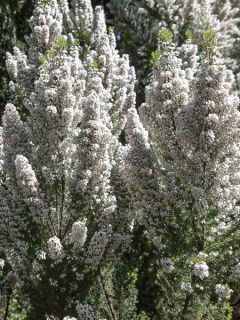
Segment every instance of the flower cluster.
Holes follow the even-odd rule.
[[[208,278],[209,276],[209,268],[205,262],[199,262],[194,265],[194,267],[193,271],[195,275],[201,279]]]
[[[75,249],[83,247],[87,237],[87,230],[86,223],[83,221],[76,221],[72,226],[71,234],[70,235],[70,240],[72,244],[73,242],[73,248]]]
[[[64,252],[63,247],[59,239],[55,236],[51,238],[50,238],[47,242],[49,254],[52,260],[61,260],[64,256]]]
[[[80,319],[87,320],[93,320],[95,319],[92,307],[88,304],[82,304],[78,303],[76,307],[77,312]]]
[[[220,284],[217,284],[215,288],[215,290],[216,294],[220,297],[218,298],[225,298],[229,292],[229,288]]]

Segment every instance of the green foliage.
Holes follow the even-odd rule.
[[[47,55],[47,59],[54,57],[55,55],[56,54],[54,50],[50,49],[49,51],[48,49]]]
[[[55,39],[53,47],[56,49],[58,49],[62,51],[67,49],[68,45],[67,40],[66,41],[65,37],[60,35],[61,36],[57,36]]]
[[[79,40],[78,39],[74,39],[72,43],[73,46],[77,46],[79,44]]]
[[[167,28],[162,28],[158,33],[158,45],[160,53],[158,54],[163,54],[161,53],[166,52],[170,51],[173,45],[172,43],[173,39],[173,34],[171,30]]]
[[[20,308],[19,303],[19,297],[14,297],[11,301],[9,308],[9,316],[8,318],[12,320],[27,320],[27,313],[23,310]]]
[[[116,268],[113,280],[114,286],[114,292],[116,303],[116,307],[118,315],[118,319],[121,320],[130,319],[134,319],[136,314],[137,291],[136,288],[137,274],[136,270],[130,271],[129,273],[129,265],[121,264]]]
[[[48,58],[44,55],[40,55],[38,60],[39,60],[40,65],[44,64],[44,63],[47,59]]]
[[[91,67],[95,69],[98,69],[99,68],[99,64],[97,60],[93,60],[91,64]]]
[[[173,36],[173,34],[171,30],[167,28],[164,28],[160,30],[158,34],[158,37],[161,42],[168,43],[172,42]]]
[[[45,5],[47,5],[51,3],[51,0],[42,0],[42,3]]]
[[[121,32],[122,41],[119,43],[119,47],[123,50],[126,50],[126,47],[127,49],[129,42],[130,44],[133,38],[133,34],[131,29],[129,28],[127,28]]]
[[[56,51],[55,47],[54,49],[50,49],[48,50],[46,55],[40,55],[38,59],[40,65],[43,65],[47,60],[52,58],[57,54]]]
[[[230,303],[231,302],[227,302],[226,307],[226,312],[227,314],[225,319],[223,320],[232,320],[233,318],[233,308]]]
[[[52,58],[56,55],[56,51],[52,49],[48,50],[46,55],[40,55],[38,59],[40,65],[43,65],[47,60]]]
[[[76,40],[82,45],[80,46],[86,47],[84,46],[89,46],[90,44],[91,37],[91,33],[88,31],[73,31],[73,36],[74,34],[75,40]]]
[[[138,320],[150,320],[150,319],[145,312],[141,312],[138,318]]]
[[[73,43],[71,44],[74,46],[80,45],[82,49],[81,51],[80,58],[84,61],[86,60],[88,55],[89,55],[91,44],[91,33],[88,31],[73,31],[74,39]]]
[[[157,51],[153,51],[151,54],[151,57],[150,64],[152,68],[157,68],[158,64],[158,59],[160,55],[160,51],[159,50],[155,50]]]
[[[203,33],[202,49],[207,53],[211,55],[214,53],[217,45],[217,35],[215,31],[211,29],[210,29]]]
[[[113,33],[114,31],[114,26],[108,26],[108,31],[109,33]]]
[[[187,30],[185,33],[186,40],[187,39],[192,40],[193,38],[193,34],[192,30]]]
[[[95,308],[96,314],[97,319],[113,319],[112,314],[114,312],[115,319],[122,320],[146,320],[149,318],[138,318],[136,312],[137,295],[136,284],[136,275],[135,271],[132,272],[129,270],[131,267],[123,261],[120,261],[116,264],[108,263],[101,271],[101,275],[96,282],[95,288],[92,288],[89,296],[89,300]]]

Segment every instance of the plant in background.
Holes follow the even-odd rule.
[[[130,56],[131,61],[136,68],[138,82],[137,93],[137,107],[144,101],[144,86],[148,84],[152,63],[150,63],[152,54],[157,48],[159,30],[165,28],[171,31],[173,35],[174,42],[179,48],[190,37],[194,43],[199,45],[202,41],[202,36],[204,32],[210,29],[214,29],[217,33],[218,37],[218,44],[225,58],[228,65],[238,73],[237,54],[239,47],[239,14],[235,4],[233,6],[229,0],[217,1],[219,0],[203,0],[199,1],[195,0],[142,0],[138,1],[126,0],[122,1],[114,0],[109,0],[108,7],[110,12],[109,19],[110,23],[115,26],[115,32],[119,34],[119,41],[118,45],[121,52],[127,52]]]
[[[10,0],[8,1],[2,1],[0,9],[0,22],[1,20],[0,29],[1,36],[0,43],[0,70],[1,74],[0,85],[0,117],[2,117],[5,105],[9,97],[8,86],[9,76],[7,72],[5,63],[7,50],[12,52],[13,46],[17,45],[24,48],[24,37],[27,32],[29,32],[27,20],[32,13],[33,8],[34,0]]]

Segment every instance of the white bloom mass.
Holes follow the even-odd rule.
[[[49,254],[51,259],[54,260],[61,260],[64,256],[65,255],[64,252],[63,247],[59,239],[55,236],[51,238],[50,238],[47,242]]]
[[[181,290],[185,292],[192,293],[193,291],[191,283],[187,282],[182,282],[180,288]]]
[[[229,288],[223,285],[219,284],[217,284],[215,288],[215,290],[216,294],[220,297],[218,298],[225,298],[229,292]]]
[[[83,320],[94,320],[95,318],[94,313],[92,308],[89,304],[85,303],[86,304],[77,303],[76,309],[78,314],[79,318]]]
[[[45,260],[46,258],[46,252],[42,250],[40,250],[37,252],[37,256],[39,260]]]
[[[205,262],[199,262],[194,265],[194,267],[193,271],[196,276],[202,279],[210,277],[209,276],[209,268]]]
[[[73,242],[73,247],[74,249],[81,248],[84,244],[86,240],[87,236],[87,229],[86,222],[84,221],[78,221],[73,224],[70,236],[70,240],[72,244]]]

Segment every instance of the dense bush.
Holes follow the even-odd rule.
[[[10,38],[12,45],[2,46],[6,62],[8,89],[4,79],[2,101],[7,100],[0,129],[0,226],[0,317],[4,319],[55,320],[176,320],[230,320],[238,317],[240,265],[239,228],[240,198],[240,123],[238,79],[239,65],[239,22],[238,3],[213,0],[92,1],[88,0],[41,0],[36,3],[29,22],[30,32],[25,38],[25,45],[16,42],[16,32],[5,27],[3,41]],[[18,25],[16,16],[8,14],[11,26]],[[28,1],[18,3],[22,9]]]

